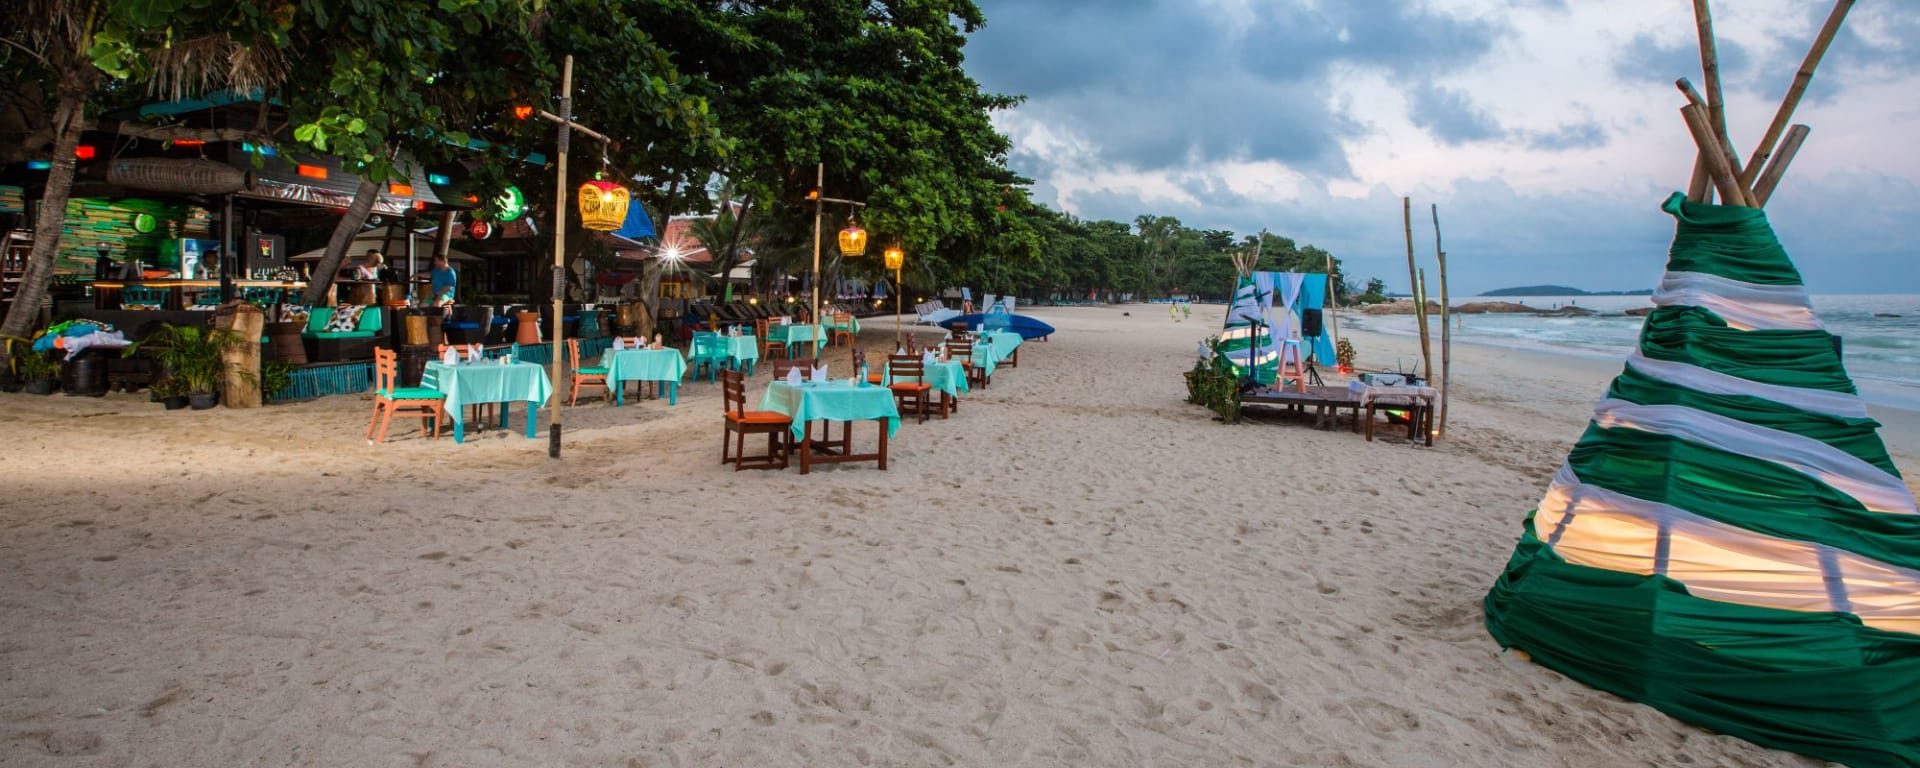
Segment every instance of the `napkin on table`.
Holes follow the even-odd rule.
[[[623,350],[625,347],[624,341],[621,337],[615,336],[611,345],[611,349],[615,351]]]
[[[484,349],[482,345],[478,343],[469,344],[468,357],[469,362],[479,362],[484,360],[485,356]]]
[[[802,383],[802,375],[797,367],[789,368],[789,372],[786,378],[786,382],[790,385],[797,386]]]
[[[827,366],[812,367],[811,376],[811,381],[817,383],[824,383],[828,381],[827,370]]]
[[[449,346],[443,352],[441,362],[448,365],[456,365],[459,361],[459,356],[456,347]]]

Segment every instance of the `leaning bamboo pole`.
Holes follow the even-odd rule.
[[[1703,82],[1706,88],[1705,98],[1708,109],[1709,121],[1715,135],[1724,146],[1732,147],[1726,125],[1723,97],[1717,63],[1717,50],[1708,0],[1693,0],[1702,66]],[[1738,156],[1730,153],[1729,158],[1737,163]]]
[[[1741,180],[1743,186],[1751,187],[1774,151],[1775,145],[1791,121],[1792,115],[1810,83],[1813,74],[1855,0],[1836,0],[1835,6],[1817,36],[1775,116],[1744,168],[1746,172]]]
[[[1448,403],[1448,392],[1450,380],[1450,344],[1451,340],[1450,299],[1448,288],[1445,251],[1443,250],[1436,203],[1432,207],[1440,286],[1441,354],[1441,374],[1439,380],[1439,409],[1435,420],[1434,437],[1444,438]]]
[[[1732,177],[1737,181],[1742,175],[1742,170],[1738,163],[1738,154],[1723,134],[1712,132],[1712,140],[1727,163]],[[1675,81],[1676,87],[1686,96],[1691,106],[1699,109],[1708,115],[1709,129],[1711,130],[1711,118],[1712,108],[1709,101],[1703,98],[1686,77]],[[1756,207],[1745,185],[1736,185],[1740,187],[1741,195],[1738,199],[1731,197],[1726,198],[1727,203]]]
[[[1704,157],[1697,155],[1688,189],[1687,199],[1692,202],[1699,203],[1712,203],[1712,188]]]
[[[1338,366],[1338,357],[1339,333],[1337,321],[1337,294],[1339,287],[1339,281],[1335,273],[1330,251],[1326,256],[1328,280],[1327,326],[1336,349],[1336,370]]]
[[[1793,126],[1788,132],[1778,151],[1766,169],[1762,172],[1752,190],[1756,207],[1764,207],[1775,190],[1787,168],[1805,140],[1811,128],[1803,124]]]
[[[1750,207],[1745,191],[1739,184],[1717,139],[1712,133],[1704,108],[1694,104],[1690,104],[1680,109],[1700,153],[1706,160],[1711,178],[1725,205],[1740,207]]]
[[[1420,272],[1416,266],[1411,228],[1411,218],[1410,197],[1403,197],[1403,221],[1406,237],[1410,284],[1410,292],[1414,293],[1415,315],[1421,344],[1424,375],[1430,382],[1433,378],[1428,321],[1425,306],[1425,299]]]

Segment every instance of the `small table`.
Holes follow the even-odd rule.
[[[1372,442],[1374,417],[1377,404],[1405,408],[1409,411],[1408,441],[1419,441],[1424,433],[1424,444],[1430,448],[1433,443],[1433,410],[1438,397],[1438,389],[1422,386],[1370,386],[1358,380],[1349,384],[1349,391],[1357,396],[1361,406],[1365,408],[1366,439]]]
[[[743,365],[747,376],[753,375],[753,369],[759,358],[760,346],[758,339],[750,333],[736,337],[728,336],[720,337],[722,349],[727,355],[734,369],[742,370]]]
[[[551,383],[545,369],[538,364],[522,362],[503,364],[492,362],[449,364],[435,361],[425,364],[421,385],[446,394],[445,408],[454,424],[456,444],[464,441],[464,406],[477,403],[502,403],[500,422],[502,429],[509,425],[510,402],[521,401],[528,403],[526,437],[530,439],[535,437],[537,426],[537,409],[552,393]]]
[[[880,470],[887,470],[888,440],[899,428],[900,418],[891,389],[878,386],[853,386],[844,380],[837,382],[790,384],[784,381],[771,382],[759,408],[784,414],[793,419],[792,436],[799,442],[801,474],[808,474],[813,463],[832,463],[876,461]],[[851,421],[874,420],[878,422],[878,449],[876,453],[854,454],[851,448]],[[821,439],[811,439],[809,425],[814,421],[839,421],[845,424],[840,440],[830,439],[830,424],[824,425]]]
[[[812,325],[795,324],[791,325],[771,325],[768,330],[768,340],[783,343],[787,346],[789,359],[794,359],[794,348],[805,341],[813,341],[816,347],[814,356],[818,357],[818,350],[826,345],[826,338],[817,332],[817,327]]]
[[[935,391],[942,392],[942,396],[952,403],[953,410],[957,413],[958,394],[970,391],[964,364],[958,361],[932,363],[923,367],[923,380]],[[887,386],[892,383],[890,370],[882,380]]]
[[[677,405],[677,385],[684,378],[687,368],[686,362],[677,349],[628,349],[607,351],[602,358],[602,365],[607,369],[607,384],[616,394],[617,407],[624,405],[624,383],[630,381],[662,382],[667,390],[670,405]]]
[[[991,375],[993,366],[1003,361],[1011,368],[1017,368],[1019,348],[1024,344],[1024,337],[1015,332],[994,330],[996,331],[981,331],[976,341],[976,348],[985,345],[993,354],[993,363],[988,366],[987,374]]]

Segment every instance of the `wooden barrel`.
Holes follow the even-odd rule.
[[[379,286],[380,303],[390,307],[398,305],[403,306],[407,304],[406,286],[401,284],[383,284]]]
[[[303,366],[307,361],[303,341],[301,336],[302,324],[289,322],[287,323],[272,323],[267,325],[267,333],[274,359]]]
[[[445,316],[443,312],[435,310],[425,316],[427,345],[432,348],[437,349],[446,343],[444,330]]]
[[[365,306],[374,304],[379,301],[377,294],[378,285],[370,283],[350,285],[348,303]]]
[[[428,346],[427,316],[418,314],[410,314],[405,317],[405,326],[406,330],[404,343],[408,345]]]
[[[516,314],[517,324],[517,333],[515,341],[520,344],[527,345],[533,345],[541,343],[538,321],[540,316],[539,312],[520,312]]]

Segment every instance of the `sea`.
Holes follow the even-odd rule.
[[[1815,312],[1831,332],[1842,337],[1843,363],[1868,402],[1910,410],[1920,410],[1920,294],[1812,296]],[[1647,296],[1548,296],[1540,297],[1453,297],[1454,306],[1473,301],[1507,301],[1547,310],[1573,305],[1599,313],[1582,317],[1543,317],[1525,314],[1457,314],[1453,338],[1463,343],[1550,352],[1614,360],[1624,359],[1636,345],[1644,318],[1624,314],[1627,309],[1652,306]],[[1416,321],[1411,315],[1375,316],[1341,312],[1338,319],[1341,325],[1392,334],[1417,336]],[[1431,328],[1436,344],[1440,332],[1436,324]]]

